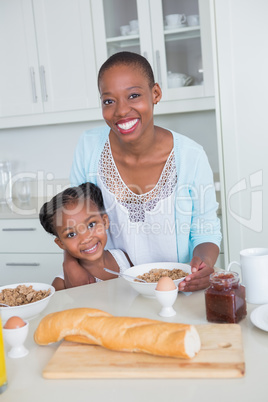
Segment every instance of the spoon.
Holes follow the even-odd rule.
[[[141,281],[139,282],[148,283],[144,280],[136,277],[133,277],[133,276],[122,273],[117,272],[106,268],[102,268],[106,271],[113,274],[124,277],[134,280]]]
[[[0,303],[0,307],[11,307],[9,305],[2,303]]]

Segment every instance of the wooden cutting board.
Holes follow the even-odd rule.
[[[242,377],[245,372],[245,366],[242,342],[241,329],[238,324],[209,324],[196,326],[200,336],[202,345],[200,351],[197,356],[190,360],[186,359],[168,358],[155,356],[142,353],[132,353],[111,351],[99,346],[95,346],[63,341],[43,371],[43,377],[51,379],[108,378],[219,378]]]

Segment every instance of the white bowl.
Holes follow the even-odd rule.
[[[131,276],[136,277],[143,274],[148,272],[152,269],[170,269],[168,270],[176,269],[180,269],[189,274],[191,273],[191,269],[190,265],[181,263],[163,262],[158,262],[156,263],[151,263],[139,265],[134,266],[124,271],[124,273]],[[149,297],[155,298],[154,290],[155,290],[157,283],[146,283],[138,282],[128,278],[124,277],[124,278],[136,291],[144,296]],[[185,279],[181,278],[173,281],[177,287],[179,283]]]
[[[0,287],[0,294],[3,289],[11,288],[15,288],[20,285],[24,285],[28,287],[31,285],[35,291],[42,290],[46,290],[50,289],[50,295],[41,300],[31,303],[19,306],[7,307],[0,307],[0,313],[2,318],[3,324],[12,316],[18,316],[23,319],[32,319],[43,311],[47,306],[51,298],[55,292],[55,288],[50,285],[42,283],[20,283],[16,284],[7,285]]]

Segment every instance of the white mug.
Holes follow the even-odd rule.
[[[120,32],[122,36],[128,35],[130,31],[130,26],[128,25],[122,25],[124,26],[120,26]]]
[[[240,263],[235,261],[231,262],[228,266],[227,271],[230,271],[231,266],[235,264],[239,265],[241,270],[242,282],[246,289],[246,299],[248,303],[257,304],[264,304],[268,303],[268,248],[248,248],[250,249],[245,249],[240,252]]]
[[[199,25],[199,15],[190,15],[188,16],[187,17],[187,22],[188,26],[195,26]]]
[[[130,22],[129,20],[130,31],[135,32],[137,32],[138,34],[139,28],[139,21],[137,20],[131,20]]]
[[[193,80],[193,78],[184,74],[177,73],[173,73],[169,71],[168,74],[168,87],[171,88],[176,88],[184,86],[187,86],[191,84]]]
[[[179,26],[186,22],[186,18],[185,14],[168,14],[170,15],[166,15],[165,19],[166,21],[166,25],[169,26]]]

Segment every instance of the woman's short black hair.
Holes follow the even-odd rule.
[[[43,227],[47,232],[57,236],[57,232],[54,218],[58,210],[68,205],[75,204],[82,200],[86,201],[90,201],[94,203],[102,215],[105,211],[104,204],[101,190],[97,186],[90,182],[86,182],[76,187],[72,187],[68,188],[62,192],[53,197],[50,201],[45,203],[40,210],[39,216],[40,222]]]
[[[111,67],[116,66],[121,64],[129,66],[133,66],[140,69],[145,75],[147,77],[150,88],[151,88],[155,85],[154,74],[152,68],[150,64],[145,57],[141,56],[140,54],[126,51],[122,51],[114,54],[107,59],[103,64],[100,69],[98,75],[98,87],[100,86],[100,82],[104,72],[111,68]]]

